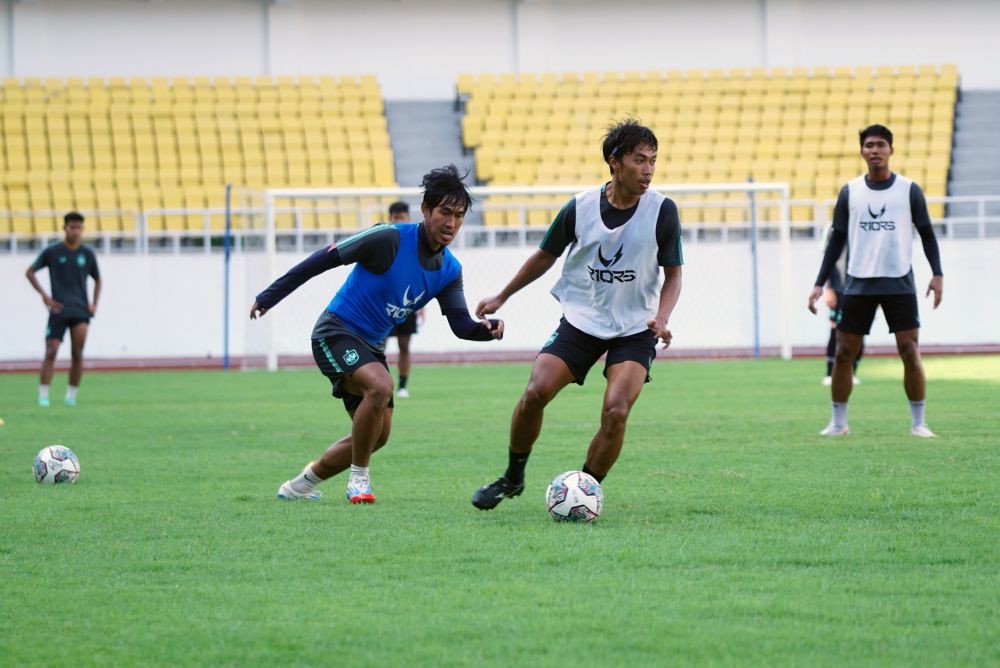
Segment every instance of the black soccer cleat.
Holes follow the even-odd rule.
[[[477,490],[472,497],[472,504],[477,508],[481,510],[490,510],[496,507],[502,500],[519,496],[524,491],[524,483],[517,484],[510,482],[506,477],[502,476],[496,480],[496,481]]]

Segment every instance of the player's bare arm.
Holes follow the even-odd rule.
[[[102,287],[102,282],[100,278],[95,279],[94,288],[93,299],[88,305],[88,310],[91,315],[95,315],[97,309]]]
[[[669,319],[678,301],[682,284],[682,267],[679,265],[671,267],[664,267],[664,283],[661,289],[658,309],[654,318],[650,319],[647,323],[648,328],[653,331],[656,336],[663,344],[664,349],[670,346],[672,334],[668,327]]]
[[[557,256],[540,249],[534,252],[525,262],[515,275],[499,294],[481,300],[476,309],[476,316],[482,319],[485,315],[495,313],[514,294],[542,276],[556,263]]]
[[[26,276],[32,286],[39,294],[42,298],[43,303],[48,310],[53,313],[59,313],[62,308],[62,304],[52,298],[47,294],[35,275],[36,273],[34,267],[29,267],[26,272]]]

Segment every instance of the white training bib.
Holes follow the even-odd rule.
[[[848,262],[847,273],[855,278],[898,277],[906,275],[911,271],[913,234],[914,229],[910,204],[911,180],[896,173],[893,185],[885,190],[872,190],[867,184],[863,175],[848,182],[849,198],[848,237]]]
[[[640,197],[636,211],[628,222],[613,230],[608,229],[601,218],[600,207],[602,188],[576,195],[576,240],[569,248],[561,276],[550,293],[561,303],[566,321],[581,331],[604,340],[631,335],[647,328],[647,321],[655,316],[658,307],[661,273],[657,257],[656,225],[664,195],[654,191],[648,191]]]

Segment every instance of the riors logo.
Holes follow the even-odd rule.
[[[609,259],[605,257],[599,244],[598,246],[597,257],[600,268],[596,268],[589,265],[587,266],[591,280],[603,283],[624,283],[634,281],[636,277],[635,269],[611,269],[622,259],[624,246],[622,244]]]
[[[425,291],[421,293],[412,299],[409,298],[409,291],[410,287],[409,284],[404,292],[402,300],[402,307],[391,303],[386,303],[386,313],[395,321],[401,323],[407,319],[414,311],[414,307],[424,295]]]
[[[885,214],[886,208],[886,204],[882,205],[881,209],[877,214],[873,211],[870,203],[867,208],[867,212],[873,220],[862,220],[858,222],[862,230],[869,231],[882,231],[880,230],[893,231],[895,228],[895,221],[888,221],[878,220]]]

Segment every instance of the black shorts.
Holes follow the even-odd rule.
[[[416,313],[412,313],[406,320],[401,323],[399,323],[390,331],[389,336],[412,335],[417,333],[417,317]]]
[[[341,386],[342,380],[353,375],[358,368],[372,362],[380,363],[388,372],[389,368],[384,355],[377,355],[371,351],[365,343],[358,339],[347,335],[341,334],[312,340],[313,357],[321,372],[330,380],[332,387],[332,395],[342,400],[347,411],[352,412],[360,405],[362,397],[345,391]],[[387,407],[395,407],[391,397]]]
[[[608,367],[624,361],[633,361],[643,365],[647,371],[646,382],[650,381],[649,371],[656,354],[656,338],[651,329],[627,336],[610,339],[603,339],[586,334],[562,318],[558,327],[539,352],[555,355],[564,361],[575,376],[577,384],[583,385],[588,372],[603,354],[607,353],[604,372],[606,378]]]
[[[920,327],[917,298],[915,293],[907,294],[873,295],[844,295],[842,314],[837,330],[860,335],[869,335],[877,307],[881,307],[891,333],[916,329]]]
[[[86,324],[90,322],[90,317],[65,317],[59,314],[54,313],[50,313],[47,324],[45,338],[48,339],[56,339],[63,342],[66,329],[71,329],[81,323]]]

